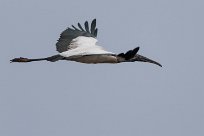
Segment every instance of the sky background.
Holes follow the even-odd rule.
[[[0,0],[0,80],[0,135],[3,136],[193,136],[204,136],[204,63],[204,15],[204,0],[126,0],[122,1],[110,0],[17,0]],[[9,60],[15,57],[25,57],[34,58],[50,56],[57,54],[55,44],[61,32],[69,26],[78,22],[91,21],[95,18],[97,19],[97,27],[99,28],[98,39],[98,44],[110,51],[117,53],[124,52],[135,47],[140,46],[139,54],[146,56],[159,62],[164,66],[161,68],[153,64],[141,63],[104,64],[94,65],[82,64],[74,62],[60,61],[53,63],[44,61],[23,64],[13,63],[9,63]]]

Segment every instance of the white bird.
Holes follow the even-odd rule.
[[[91,24],[90,29],[87,21],[84,23],[85,29],[82,27],[80,23],[78,23],[78,28],[72,25],[72,28],[68,28],[64,31],[62,32],[58,41],[56,44],[56,49],[59,53],[56,55],[50,57],[34,59],[22,58],[24,57],[16,58],[12,59],[11,62],[26,62],[39,61],[46,60],[52,62],[54,62],[60,60],[65,60],[74,61],[78,62],[91,64],[104,63],[113,63],[132,62],[139,61],[143,62],[147,62],[155,64],[159,66],[163,66],[161,64],[155,61],[141,55],[137,54],[139,47],[136,47],[135,49],[127,51],[128,52],[124,53],[117,54],[107,51],[97,44],[97,38],[96,40],[98,30],[96,27],[96,19],[94,19]]]

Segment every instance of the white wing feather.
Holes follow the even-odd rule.
[[[81,55],[86,55],[103,54],[114,54],[114,53],[106,51],[100,46],[96,45],[97,39],[96,39],[92,37],[91,37],[80,36],[72,40],[69,46],[69,50],[61,53],[58,55],[64,56],[62,57],[67,57]]]

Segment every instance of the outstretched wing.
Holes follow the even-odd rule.
[[[56,50],[61,53],[62,52],[69,50],[69,46],[72,40],[80,36],[91,37],[95,38],[97,37],[97,33],[98,29],[96,27],[96,19],[94,19],[91,24],[91,25],[89,29],[89,25],[87,20],[84,24],[84,28],[82,27],[80,23],[78,23],[78,28],[72,25],[72,28],[69,28],[69,27],[64,31],[62,32],[58,41],[56,44]]]

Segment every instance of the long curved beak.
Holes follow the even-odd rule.
[[[135,62],[134,61],[146,62],[158,65],[158,66],[162,67],[163,66],[159,63],[155,61],[141,55],[137,54],[129,61]]]

